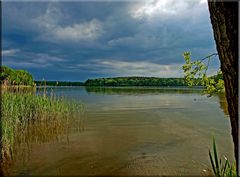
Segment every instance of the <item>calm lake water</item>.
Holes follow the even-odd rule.
[[[50,129],[47,133],[52,135],[48,140],[39,138],[18,149],[15,162],[10,168],[11,174],[32,175],[55,175],[77,176],[90,175],[191,175],[204,175],[203,170],[210,168],[208,152],[212,145],[212,137],[216,138],[218,151],[222,154],[233,160],[233,145],[230,132],[230,123],[229,118],[226,114],[226,102],[223,96],[213,96],[209,98],[201,94],[201,90],[197,89],[169,88],[95,88],[75,87],[57,88],[52,88],[54,94],[63,96],[70,100],[81,102],[85,103],[85,111],[74,126],[70,127],[67,132],[61,134]]]

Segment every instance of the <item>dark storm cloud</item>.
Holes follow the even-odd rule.
[[[83,80],[89,77],[95,77],[127,75],[139,75],[165,77],[182,77],[181,65],[183,64],[182,52],[187,51],[191,51],[194,57],[203,57],[215,51],[215,47],[212,32],[207,6],[206,4],[199,1],[182,1],[177,3],[173,1],[159,0],[151,3],[147,2],[54,2],[3,2],[3,64],[16,68],[23,68],[27,69],[33,73],[36,79],[40,79],[44,76],[46,79],[67,80]],[[218,68],[217,59],[211,64],[214,71]]]

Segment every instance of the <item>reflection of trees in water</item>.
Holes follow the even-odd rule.
[[[202,88],[198,87],[194,88],[180,87],[142,87],[85,87],[86,91],[89,93],[94,92],[92,93],[107,94],[118,94],[125,95],[144,94],[155,94],[164,93],[179,94],[183,93],[186,94],[196,93],[200,93],[202,92]]]
[[[89,93],[109,94],[131,95],[142,94],[158,94],[162,93],[175,94],[191,94],[195,93],[202,94],[202,90],[201,87],[192,88],[182,87],[157,87],[159,88],[155,87],[85,87],[86,91]],[[219,100],[220,107],[223,111],[225,115],[229,115],[228,112],[227,102],[224,94],[218,94],[217,96]]]
[[[218,94],[218,96],[220,107],[223,111],[225,115],[229,116],[228,110],[228,106],[226,98],[224,94]]]

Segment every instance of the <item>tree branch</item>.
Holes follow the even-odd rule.
[[[214,53],[210,55],[209,55],[202,59],[199,59],[201,62],[205,60],[206,59],[211,58],[213,56],[217,56],[218,54],[219,53]]]

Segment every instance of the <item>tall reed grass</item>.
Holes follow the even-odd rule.
[[[55,134],[57,135],[62,133],[69,125],[70,120],[75,118],[80,119],[79,115],[80,116],[84,110],[84,105],[79,103],[73,102],[68,101],[62,97],[50,96],[42,95],[38,95],[31,93],[17,93],[3,92],[1,96],[2,100],[1,101],[1,116],[2,136],[1,140],[2,146],[2,162],[12,159],[14,148],[18,144],[28,141],[47,141],[48,138],[56,138]]]
[[[217,151],[215,139],[213,137],[213,154],[209,149],[209,155],[212,168],[212,170],[214,174],[215,177],[237,177],[236,165],[235,163],[231,164],[230,164],[229,160],[225,157],[224,156],[224,160],[220,157],[219,156]]]

